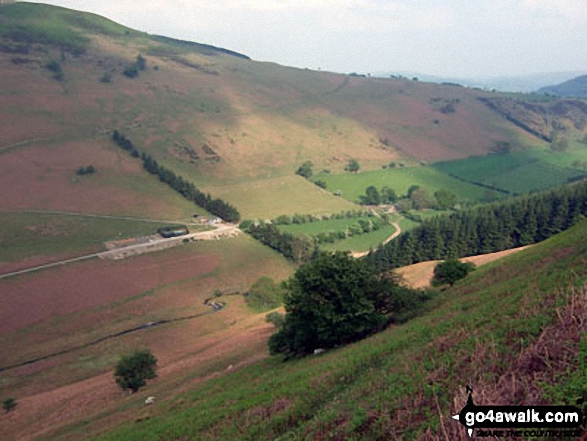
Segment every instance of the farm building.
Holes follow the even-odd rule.
[[[158,234],[165,238],[170,238],[177,237],[189,234],[188,228],[184,225],[177,225],[175,226],[168,226],[162,227],[157,230]]]

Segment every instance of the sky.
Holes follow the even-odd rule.
[[[35,0],[41,2],[97,13],[137,30],[214,45],[243,53],[258,61],[270,61],[290,66],[346,73],[418,72],[425,74],[463,78],[524,75],[534,73],[573,71],[587,71],[587,0],[170,0],[164,1],[132,0]]]

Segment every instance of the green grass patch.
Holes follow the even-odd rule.
[[[552,188],[587,175],[587,172],[571,167],[572,163],[578,160],[582,161],[587,160],[587,148],[582,149],[576,145],[567,153],[555,153],[549,150],[531,149],[503,154],[496,154],[433,164],[435,169],[472,183],[478,183],[500,189],[511,193],[518,194]]]
[[[335,243],[321,245],[321,248],[328,251],[354,251],[361,252],[376,248],[387,240],[390,236],[394,234],[396,230],[394,226],[390,225],[384,225],[378,230],[373,232],[356,235]]]
[[[296,235],[300,235],[302,234],[314,236],[320,233],[325,233],[339,231],[343,231],[354,225],[359,225],[359,220],[368,221],[375,219],[373,217],[366,217],[338,219],[334,219],[312,222],[308,222],[301,224],[279,225],[278,230]]]
[[[291,215],[296,213],[317,214],[339,213],[344,210],[356,210],[357,206],[343,199],[332,195],[313,184],[298,176],[289,176],[287,177],[254,181],[237,185],[233,185],[220,187],[206,188],[214,197],[218,197],[237,207],[241,214],[243,219],[270,219],[282,215]]]
[[[406,195],[409,188],[413,185],[418,185],[433,194],[436,190],[445,189],[456,194],[460,200],[481,201],[487,197],[487,189],[454,178],[441,171],[431,167],[409,167],[403,168],[386,169],[354,174],[349,173],[341,174],[320,174],[315,177],[316,180],[321,180],[325,182],[330,192],[341,191],[342,197],[351,201],[359,202],[359,196],[364,195],[367,187],[374,186],[379,190],[386,186],[394,190],[399,196]]]

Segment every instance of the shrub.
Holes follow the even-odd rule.
[[[14,398],[10,397],[4,400],[2,406],[6,413],[8,413],[16,408],[17,404],[18,404],[16,400]]]
[[[266,316],[266,322],[271,323],[278,329],[282,329],[285,318],[284,314],[275,311],[270,313]]]
[[[346,167],[345,166],[345,171],[347,171],[355,173],[359,171],[360,167],[360,165],[357,160],[353,159],[350,159]]]
[[[274,280],[268,277],[261,277],[252,285],[246,296],[246,303],[252,308],[258,311],[266,311],[280,306],[283,301],[284,291],[282,286],[274,282]]]
[[[137,66],[135,65],[131,65],[124,69],[123,74],[129,78],[136,78],[139,74],[139,70]]]
[[[311,178],[313,174],[312,166],[313,166],[312,162],[310,161],[306,161],[297,169],[296,174],[297,174],[307,179]]]
[[[81,176],[95,173],[96,170],[94,166],[92,165],[90,165],[86,167],[81,166],[77,169],[76,173]]]
[[[123,390],[130,389],[133,393],[138,391],[142,387],[146,385],[146,380],[150,380],[156,378],[156,368],[157,360],[148,348],[147,350],[137,351],[130,355],[121,357],[116,367],[114,375],[117,383]]]
[[[449,259],[438,264],[435,268],[432,283],[433,286],[439,286],[447,284],[451,286],[457,281],[466,277],[469,273],[475,269],[475,265],[472,263],[464,263],[456,259]]]

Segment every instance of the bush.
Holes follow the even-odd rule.
[[[100,79],[101,82],[104,83],[110,83],[112,79],[112,75],[109,73],[105,73]]]
[[[360,167],[360,165],[357,160],[353,159],[350,159],[348,163],[346,167],[345,166],[345,171],[347,171],[355,173],[359,171]]]
[[[6,413],[10,412],[11,411],[15,409],[18,403],[17,402],[14,398],[10,397],[3,401],[3,405],[2,406]]]
[[[77,169],[76,173],[81,176],[95,173],[96,170],[94,166],[92,165],[90,165],[86,167],[81,166]]]
[[[323,181],[322,180],[318,180],[314,182],[315,184],[316,185],[320,187],[321,188],[325,189],[327,188],[327,184]]]
[[[62,81],[64,78],[64,73],[61,65],[58,61],[54,60],[50,60],[45,66],[49,71],[53,72],[53,78],[57,80],[58,81]]]
[[[156,378],[156,368],[157,360],[148,348],[147,350],[137,351],[130,355],[121,357],[116,367],[114,375],[117,383],[123,390],[130,389],[133,393],[138,391],[142,387],[146,385],[146,380],[150,380]]]
[[[130,78],[135,78],[139,75],[139,71],[136,65],[132,65],[132,66],[127,67],[123,72],[124,75]]]
[[[282,328],[285,320],[285,318],[284,314],[275,311],[270,313],[266,316],[266,322],[271,323],[277,328],[280,329]]]
[[[279,307],[283,303],[284,289],[272,279],[268,277],[261,277],[252,285],[246,296],[246,303],[252,308],[258,311],[265,311]]]
[[[304,163],[297,169],[296,174],[297,174],[307,179],[309,179],[312,177],[313,173],[312,167],[313,165],[311,161],[307,161]]]
[[[472,263],[464,263],[456,259],[450,259],[440,263],[435,267],[432,282],[433,287],[448,284],[452,287],[456,281],[460,280],[466,277],[469,273],[475,269],[475,265]]]

